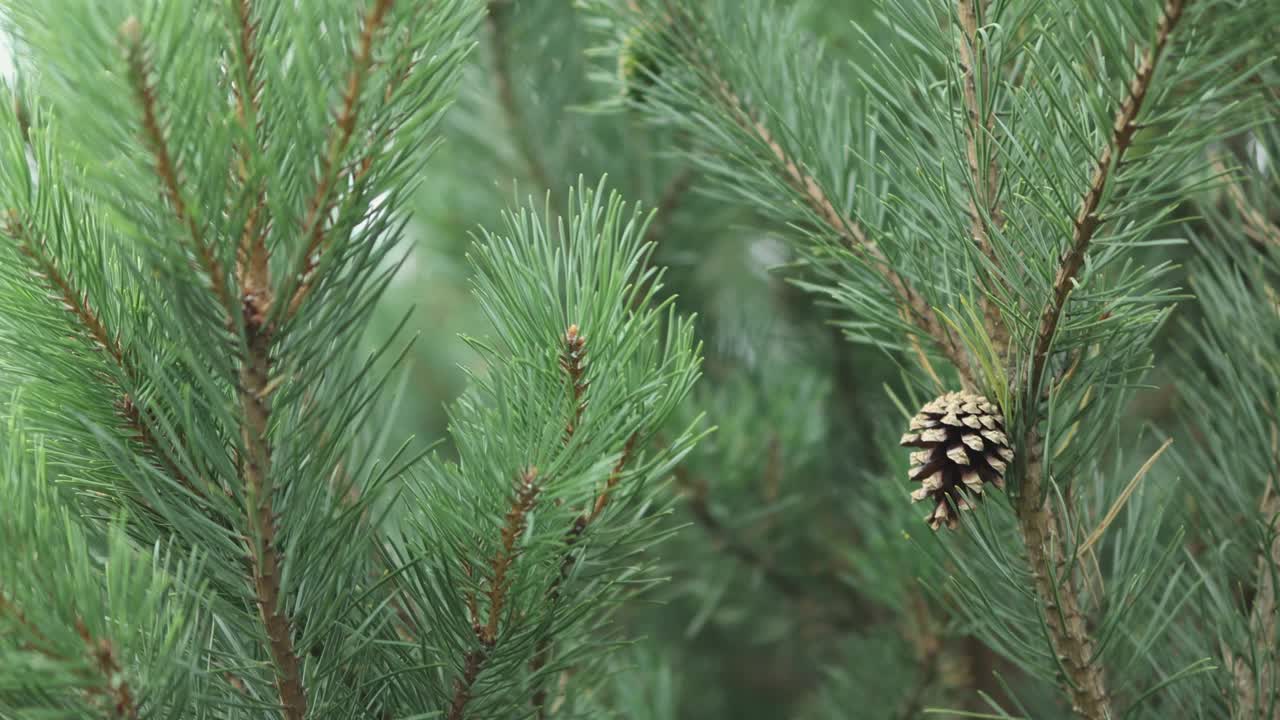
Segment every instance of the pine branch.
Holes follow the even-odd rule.
[[[122,669],[115,648],[107,638],[93,638],[83,621],[77,618],[75,625],[77,633],[85,645],[94,665],[103,679],[103,687],[93,687],[88,690],[89,694],[104,696],[110,704],[115,717],[134,719],[138,717],[138,707],[129,684],[121,675]]]
[[[88,334],[94,347],[98,350],[104,352],[121,368],[125,368],[126,362],[119,340],[107,330],[100,317],[91,305],[87,293],[73,286],[71,278],[62,272],[56,260],[48,253],[48,249],[42,239],[38,241],[32,238],[26,225],[18,215],[17,210],[10,209],[6,222],[5,232],[16,241],[19,252],[34,264],[38,278],[45,281],[54,292],[62,308],[75,319]]]
[[[208,276],[213,292],[229,318],[234,316],[234,303],[226,286],[221,265],[214,253],[214,248],[205,238],[196,219],[190,212],[186,201],[179,169],[174,162],[168,144],[166,133],[161,123],[156,90],[150,83],[151,72],[142,41],[142,28],[136,17],[131,17],[121,26],[121,36],[125,44],[129,79],[142,114],[143,137],[153,156],[154,168],[167,198],[179,223],[186,226],[203,270]]]
[[[243,452],[239,469],[245,496],[247,518],[252,535],[248,543],[256,599],[275,667],[275,682],[286,720],[301,720],[306,716],[308,702],[301,674],[300,660],[293,643],[291,618],[283,609],[282,576],[284,561],[276,540],[275,486],[272,473],[271,412],[273,328],[268,324],[268,315],[275,298],[269,275],[269,255],[259,223],[265,228],[265,192],[259,188],[242,232],[237,279],[243,295],[242,310],[246,352],[240,367],[238,394],[241,416],[241,440]],[[257,113],[258,88],[254,79],[253,21],[249,0],[237,3],[240,45],[244,67],[243,89],[237,93],[237,111],[251,136],[256,137],[257,127],[248,127]],[[354,117],[339,123],[339,136],[349,139],[354,126]],[[242,180],[247,178],[250,149],[241,146]]]
[[[519,101],[515,94],[510,65],[509,48],[511,41],[508,35],[508,14],[511,4],[510,0],[488,0],[486,19],[491,38],[493,76],[497,95],[510,134],[531,178],[541,188],[548,190],[554,189],[548,172],[526,131]]]
[[[545,593],[548,603],[554,606],[558,604],[564,582],[568,579],[576,560],[574,553],[575,547],[590,525],[603,512],[609,501],[610,494],[620,480],[623,472],[633,453],[638,437],[634,432],[625,444],[622,454],[614,466],[606,482],[606,488],[598,494],[590,509],[583,512],[577,516],[564,536],[564,554],[562,555],[558,573]],[[539,641],[529,667],[535,674],[543,669],[549,661],[554,639],[547,635]],[[545,706],[547,695],[545,688],[539,687],[532,696],[531,703],[535,710],[535,716],[541,720],[545,715]]]
[[[1224,648],[1225,665],[1233,674],[1236,694],[1233,717],[1239,720],[1253,720],[1259,717],[1259,712],[1276,703],[1274,693],[1280,685],[1280,647],[1277,643],[1277,579],[1280,575],[1280,497],[1273,480],[1266,486],[1259,509],[1266,530],[1263,537],[1270,537],[1270,544],[1257,558],[1254,584],[1255,592],[1249,616],[1249,638],[1260,645],[1261,652],[1253,653],[1257,668],[1242,657],[1234,657],[1229,648]]]
[[[921,715],[928,690],[937,682],[941,667],[940,646],[935,646],[930,649],[925,656],[918,661],[923,668],[923,672],[914,684],[900,711],[893,716],[902,720],[913,720]]]
[[[78,636],[84,644],[91,670],[84,668],[73,668],[73,672],[84,679],[83,692],[88,700],[98,705],[102,699],[107,703],[105,711],[113,717],[133,720],[139,717],[138,710],[139,705],[129,682],[123,676],[123,671],[115,646],[106,638],[94,638],[81,618],[77,617],[74,624]],[[22,610],[6,597],[4,591],[0,587],[0,616],[9,616],[43,646],[28,643],[21,648],[37,653],[56,663],[71,664],[73,660],[52,648],[49,638],[26,617]]]
[[[1059,570],[1067,564],[1062,528],[1053,505],[1043,495],[1043,468],[1039,436],[1034,416],[1027,421],[1028,430],[1022,445],[1029,453],[1016,507],[1038,598],[1042,605],[1053,650],[1068,676],[1067,684],[1075,713],[1090,720],[1104,720],[1112,716],[1111,702],[1103,672],[1096,656],[1096,643],[1089,630],[1081,602],[1071,577],[1058,577]],[[1158,61],[1184,11],[1187,0],[1166,0],[1152,44],[1140,61],[1125,98],[1114,119],[1110,139],[1095,160],[1095,171],[1075,218],[1072,240],[1060,263],[1050,301],[1042,311],[1030,369],[1029,396],[1038,400],[1050,349],[1074,282],[1101,223],[1098,211],[1106,186],[1132,143],[1137,118],[1149,91]],[[1030,413],[1038,413],[1038,402],[1033,402]]]
[[[487,657],[486,651],[482,649],[475,649],[468,653],[465,659],[463,674],[455,680],[454,692],[446,720],[463,720],[466,708],[472,698],[472,690]]]
[[[653,218],[644,235],[645,240],[653,244],[654,250],[646,254],[644,261],[646,270],[653,261],[659,248],[667,237],[672,223],[672,219],[698,179],[698,174],[695,169],[686,167],[668,181],[660,197],[654,212]],[[632,299],[633,306],[640,305],[648,295],[649,286],[656,281],[656,277],[646,279],[640,290],[633,294]]]
[[[1096,659],[1096,643],[1090,632],[1081,601],[1071,577],[1058,575],[1069,562],[1062,547],[1061,526],[1049,501],[1040,499],[1038,493],[1042,483],[1040,457],[1033,457],[1028,460],[1024,487],[1020,492],[1017,507],[1019,524],[1027,551],[1036,593],[1042,606],[1054,653],[1068,676],[1067,684],[1074,712],[1089,720],[1107,720],[1112,717],[1111,703],[1102,669]]]
[[[253,10],[254,0],[233,0],[235,7],[237,26],[236,36],[241,65],[241,78],[239,83],[234,84],[233,91],[235,96],[237,116],[246,129],[257,131],[256,119],[260,112],[260,97],[262,86],[257,77],[257,63],[256,38],[259,24],[253,20]]]
[[[965,352],[949,329],[943,324],[925,298],[899,273],[894,269],[878,244],[868,236],[860,224],[839,212],[818,183],[783,147],[761,121],[755,120],[740,98],[714,68],[705,63],[702,69],[710,77],[717,96],[742,130],[755,137],[768,148],[779,172],[787,185],[804,197],[808,205],[854,254],[861,254],[895,293],[903,319],[919,328],[936,342],[957,370],[966,386],[974,385],[976,377]],[[912,342],[925,365],[929,363],[917,344]]]
[[[1243,230],[1250,239],[1260,245],[1280,248],[1280,226],[1273,222],[1259,209],[1252,204],[1238,181],[1230,172],[1220,156],[1214,154],[1211,159],[1212,168],[1215,173],[1226,178],[1226,189],[1229,197],[1243,221]]]
[[[301,676],[300,661],[293,644],[291,619],[283,609],[284,601],[282,583],[283,558],[276,542],[276,517],[272,468],[272,448],[269,438],[271,409],[270,382],[272,365],[270,356],[271,336],[267,329],[249,324],[246,328],[248,352],[240,371],[239,401],[242,417],[241,440],[244,451],[240,464],[241,481],[244,487],[248,519],[252,536],[248,543],[257,604],[268,638],[271,655],[276,667],[275,681],[286,720],[303,720],[307,710],[307,699]]]
[[[646,233],[646,238],[656,244],[660,244],[665,237],[671,223],[671,219],[698,179],[698,174],[693,168],[684,168],[667,183],[661,195],[656,208],[655,216]],[[642,297],[643,293],[638,293],[636,297]]]
[[[256,39],[258,24],[254,19],[253,0],[233,0],[236,14],[236,37],[240,63],[240,79],[233,84],[237,118],[250,141],[239,146],[239,179],[242,184],[249,184],[250,164],[254,149],[250,143],[258,143],[261,92],[263,87],[257,76],[257,62]],[[269,258],[266,243],[266,229],[269,224],[265,190],[260,182],[250,192],[255,199],[246,219],[237,251],[237,277],[246,305],[253,308],[253,323],[264,324],[272,299],[263,296],[270,293]]]
[[[737,537],[713,512],[707,498],[707,482],[690,476],[687,470],[679,466],[674,471],[676,480],[689,500],[689,508],[698,524],[713,540],[715,548],[723,550],[747,567],[754,569],[781,594],[798,604],[824,608],[825,619],[836,630],[851,631],[861,625],[846,612],[829,612],[828,607],[846,608],[858,606],[862,601],[835,577],[823,578],[824,591],[818,593],[812,592],[792,576],[783,572],[751,546]],[[838,602],[832,603],[830,594],[841,596]]]
[[[15,619],[17,623],[36,639],[46,645],[50,644],[46,635],[27,618],[24,612],[6,597],[4,590],[0,586],[0,615],[7,615]],[[33,650],[52,659],[62,660],[51,648],[36,647],[29,644],[23,648]]]
[[[980,16],[985,10],[985,0],[956,0],[961,32],[958,46],[963,82],[963,95],[966,114],[967,158],[972,186],[969,209],[973,237],[980,251],[995,265],[997,261],[988,230],[988,221],[996,229],[1002,228],[1004,221],[999,201],[1000,172],[998,160],[990,150],[990,142],[995,130],[994,105],[983,114],[981,102],[991,103],[991,80],[987,63],[985,43],[979,33]],[[1008,332],[997,308],[984,296],[979,299],[987,331],[999,356],[1005,356],[1009,340]],[[982,171],[983,149],[987,149],[985,175]]]
[[[118,337],[107,329],[99,313],[93,308],[87,292],[75,286],[73,278],[64,273],[43,240],[35,240],[15,209],[9,211],[4,232],[17,241],[18,251],[32,262],[36,276],[48,283],[60,305],[88,335],[93,347],[106,354],[134,388],[141,384],[142,378],[136,365],[127,354]],[[142,445],[147,451],[173,478],[202,500],[207,498],[173,462],[151,428],[156,418],[152,413],[143,411],[134,400],[128,388],[113,383],[115,392],[114,402],[132,439]]]
[[[507,576],[518,555],[518,544],[527,526],[529,513],[534,509],[541,487],[537,484],[538,470],[531,467],[521,472],[500,536],[500,548],[490,563],[492,573],[487,594],[489,602],[486,624],[480,625],[474,596],[468,595],[466,602],[473,619],[473,627],[481,647],[469,651],[464,659],[462,674],[454,681],[454,692],[447,717],[451,720],[463,720],[466,708],[473,697],[473,689],[489,653],[497,646],[500,621],[511,588]],[[470,575],[470,567],[464,566],[466,573]]]
[[[536,483],[537,468],[529,468],[522,473],[512,505],[507,514],[504,527],[501,534],[501,549],[491,562],[492,577],[488,594],[488,620],[480,635],[480,641],[487,647],[495,646],[501,616],[510,587],[507,576],[518,554],[517,545],[526,528],[528,515],[534,508],[540,488]]]
[[[305,251],[301,257],[302,265],[298,273],[300,280],[289,302],[288,315],[293,316],[313,288],[320,255],[326,244],[326,222],[332,212],[342,176],[341,161],[352,140],[362,107],[361,102],[364,86],[368,82],[373,64],[373,48],[375,37],[385,22],[395,0],[376,0],[362,21],[361,33],[353,56],[343,97],[321,166],[316,185],[303,226],[303,234],[308,239]],[[368,170],[367,161],[361,168],[362,174]]]
[[[1030,392],[1037,392],[1045,370],[1051,345],[1068,298],[1075,286],[1075,278],[1083,264],[1101,222],[1098,212],[1102,197],[1113,172],[1120,166],[1138,128],[1136,120],[1149,90],[1161,53],[1182,16],[1188,0],[1166,0],[1152,45],[1143,56],[1130,83],[1127,95],[1115,117],[1110,138],[1096,159],[1094,173],[1074,220],[1071,244],[1061,259],[1053,285],[1052,299],[1042,311],[1030,372]]]

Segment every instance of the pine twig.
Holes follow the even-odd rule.
[[[1109,140],[1096,159],[1094,173],[1074,220],[1071,242],[1059,265],[1051,298],[1041,313],[1029,375],[1029,396],[1035,399],[1022,446],[1029,453],[1016,507],[1037,594],[1042,605],[1053,650],[1068,675],[1067,687],[1076,713],[1089,720],[1104,720],[1112,716],[1111,701],[1105,678],[1096,656],[1096,643],[1089,630],[1075,585],[1070,577],[1057,577],[1056,570],[1066,562],[1061,526],[1054,507],[1043,495],[1044,478],[1039,435],[1034,429],[1040,391],[1051,345],[1078,273],[1101,223],[1098,211],[1106,186],[1127,152],[1137,128],[1136,121],[1149,90],[1158,61],[1189,0],[1165,0],[1153,42],[1143,56],[1130,83],[1127,95],[1115,117]]]
[[[265,309],[271,305],[271,290],[267,283],[265,249],[246,266],[239,267],[241,287],[254,289],[239,308],[232,300],[219,262],[187,206],[177,168],[172,159],[160,121],[155,92],[148,79],[150,75],[141,42],[141,27],[134,17],[122,26],[130,77],[143,115],[143,130],[166,194],[179,221],[187,225],[203,268],[229,319],[243,311],[246,352],[241,364],[237,394],[241,412],[241,438],[240,479],[245,492],[246,515],[252,535],[247,544],[255,598],[268,639],[269,650],[275,667],[275,681],[285,720],[304,720],[308,704],[301,674],[300,660],[293,644],[291,619],[283,609],[282,558],[276,542],[276,517],[272,471],[272,449],[269,437],[272,381],[272,331],[265,323]],[[330,149],[330,166],[335,162],[354,128],[354,113],[339,117],[339,136],[345,139],[340,147]],[[242,41],[251,40],[250,7],[241,3]],[[247,111],[257,90],[246,86],[241,109]],[[389,0],[378,0],[374,14],[388,10]],[[359,92],[358,82],[348,87],[348,97]]]
[[[975,384],[976,376],[964,350],[951,332],[942,322],[924,297],[894,268],[878,243],[869,237],[861,225],[838,211],[819,183],[791,156],[763,123],[753,117],[740,97],[713,68],[704,68],[713,80],[717,96],[733,116],[740,129],[753,136],[767,148],[786,184],[804,197],[809,206],[851,251],[863,256],[895,294],[903,319],[919,328],[936,342],[958,371],[964,384],[971,387]],[[923,365],[928,366],[927,357],[913,337],[912,344]]]
[[[1233,676],[1236,695],[1233,710],[1234,720],[1255,720],[1269,703],[1276,704],[1275,693],[1280,687],[1280,640],[1277,636],[1277,627],[1280,610],[1277,600],[1277,584],[1280,580],[1280,492],[1277,488],[1277,478],[1269,478],[1259,506],[1259,513],[1265,528],[1264,537],[1270,537],[1269,545],[1257,556],[1254,586],[1255,593],[1249,615],[1249,638],[1261,645],[1262,651],[1253,655],[1259,668],[1246,661],[1246,657],[1235,657],[1228,647],[1223,647],[1225,664]],[[1276,429],[1273,424],[1271,441],[1273,454],[1278,458]]]
[[[289,301],[288,314],[293,315],[314,287],[314,276],[319,264],[319,255],[326,245],[326,222],[335,204],[335,196],[342,174],[340,164],[353,138],[362,107],[361,101],[365,83],[369,80],[374,60],[373,54],[375,38],[385,23],[395,0],[375,0],[363,20],[342,100],[317,177],[316,185],[303,226],[303,235],[308,238],[305,251],[301,257],[300,280]],[[360,170],[367,173],[367,162]]]
[[[77,617],[74,623],[77,634],[85,645],[92,669],[74,668],[73,672],[84,677],[87,682],[81,691],[89,698],[105,698],[109,704],[112,717],[133,720],[138,717],[138,705],[131,686],[123,676],[123,672],[115,647],[107,638],[94,638],[81,618]],[[71,659],[53,649],[47,636],[28,620],[22,610],[9,600],[0,587],[0,616],[8,615],[45,647],[28,643],[19,647],[39,654],[57,663],[70,663]]]
[[[772,585],[784,595],[798,601],[808,600],[808,596],[803,587],[790,576],[781,572],[753,548],[738,540],[713,512],[708,501],[706,484],[691,478],[683,467],[676,467],[675,478],[684,488],[689,499],[689,508],[698,524],[713,538],[714,542],[745,565],[756,569]]]
[[[236,48],[240,57],[240,78],[232,87],[236,108],[236,115],[244,131],[252,139],[239,147],[239,181],[246,186],[250,181],[250,164],[260,128],[260,105],[262,84],[257,75],[256,36],[259,24],[254,18],[254,0],[237,0],[235,4],[236,18]],[[251,193],[254,199],[243,228],[237,252],[237,278],[246,306],[254,308],[253,322],[263,324],[270,309],[270,298],[262,297],[270,292],[269,257],[266,241],[267,229],[270,224],[265,189],[259,181]]]
[[[1075,217],[1070,245],[1060,261],[1053,285],[1052,299],[1042,311],[1032,361],[1030,376],[1032,393],[1036,391],[1043,377],[1051,345],[1068,298],[1075,286],[1075,278],[1082,266],[1101,222],[1098,212],[1102,197],[1113,172],[1119,167],[1138,127],[1136,120],[1148,92],[1161,54],[1190,0],[1166,0],[1158,25],[1154,42],[1144,55],[1130,84],[1127,95],[1115,117],[1110,138],[1095,161],[1094,173]]]
[[[740,539],[716,516],[707,500],[707,486],[705,482],[692,477],[683,467],[678,466],[674,471],[676,481],[688,497],[690,510],[699,526],[712,538],[716,547],[722,549],[745,566],[754,569],[782,595],[799,604],[809,604],[819,607],[833,606],[830,597],[820,597],[809,590],[792,576],[783,572],[754,548]],[[836,594],[844,596],[835,605],[841,607],[851,607],[859,604],[859,598],[846,590],[846,586],[835,578],[826,578],[825,587]],[[843,631],[852,630],[859,626],[855,619],[846,614],[829,614],[824,618],[835,629]]]
[[[501,536],[501,548],[491,563],[492,576],[488,596],[489,602],[487,622],[480,635],[480,642],[491,648],[496,642],[500,620],[510,586],[507,576],[518,554],[517,545],[526,528],[528,516],[535,506],[540,487],[536,484],[537,468],[528,468],[521,476],[513,502],[507,514]]]
[[[856,220],[846,217],[837,209],[819,183],[795,158],[791,157],[765,124],[759,120],[719,70],[700,37],[687,37],[683,50],[689,63],[695,66],[709,93],[722,104],[740,130],[767,148],[776,171],[786,185],[801,196],[808,207],[854,253],[861,256],[889,287],[895,296],[899,314],[905,322],[918,328],[935,342],[957,370],[964,386],[974,387],[976,374],[963,348],[929,303],[889,261],[883,250]],[[660,24],[679,32],[696,32],[699,22],[680,8],[668,3]],[[928,358],[915,335],[909,332],[907,340],[923,366],[932,371]],[[629,9],[643,22],[650,22],[643,17],[643,12],[635,2],[628,2]]]
[[[94,638],[82,620],[77,618],[75,625],[77,633],[83,642],[95,667],[104,681],[102,686],[89,689],[89,694],[106,696],[115,717],[132,720],[138,717],[138,706],[128,681],[122,677],[122,669],[115,648],[107,638]]]
[[[481,625],[473,596],[468,596],[466,601],[480,647],[472,649],[464,658],[462,674],[454,681],[454,693],[449,706],[448,720],[463,720],[468,705],[473,698],[475,684],[490,653],[497,645],[500,622],[510,588],[507,576],[518,555],[518,544],[527,526],[528,516],[535,507],[541,488],[537,483],[538,473],[537,468],[529,467],[521,473],[500,534],[500,547],[490,563],[491,576],[487,595],[489,602],[486,623]],[[471,573],[469,566],[463,565],[467,575]]]
[[[492,53],[493,75],[496,92],[508,130],[532,180],[543,190],[552,191],[553,187],[550,177],[540,155],[533,146],[525,127],[523,113],[515,93],[510,64],[508,24],[510,0],[488,0],[486,20],[490,34]]]
[[[992,84],[986,59],[985,43],[979,34],[979,22],[985,0],[956,0],[961,34],[958,49],[962,75],[963,95],[966,116],[967,158],[972,186],[969,208],[973,238],[979,249],[994,266],[998,263],[991,242],[988,221],[995,230],[1002,228],[1004,221],[999,201],[1000,169],[994,153],[988,152],[986,158],[986,173],[982,173],[983,148],[990,150],[990,142],[995,130],[994,106],[982,113],[982,101],[991,102],[990,90]],[[980,299],[986,330],[1001,358],[1005,355],[1009,341],[1008,332],[999,311],[984,294]]]
[[[48,283],[62,306],[87,333],[92,345],[107,356],[133,386],[139,385],[142,379],[138,369],[121,344],[118,336],[111,333],[91,303],[87,292],[76,287],[72,278],[63,272],[56,260],[47,250],[45,243],[32,238],[27,226],[13,209],[5,220],[5,233],[16,240],[19,252],[32,262],[39,277]],[[155,419],[152,413],[142,410],[131,396],[128,389],[113,382],[116,395],[115,404],[132,439],[141,444],[156,461],[176,480],[199,498],[205,499],[206,495],[173,463],[165,449],[152,431],[151,426]]]
[[[639,436],[633,433],[626,443],[606,482],[606,487],[596,497],[590,509],[585,510],[577,516],[564,536],[564,550],[558,572],[544,595],[550,605],[558,604],[564,583],[568,578],[576,561],[574,551],[577,544],[588,528],[604,510],[608,503],[612,491],[620,480],[627,464],[630,460]],[[547,635],[538,641],[533,657],[528,668],[535,674],[543,669],[550,659],[554,639]],[[546,689],[540,686],[531,697],[531,704],[535,709],[535,716],[540,720],[545,717]]]
[[[646,234],[646,239],[656,244],[661,244],[665,238],[671,224],[672,217],[698,178],[698,174],[693,168],[684,168],[668,182],[661,195],[656,207],[655,220],[650,226]]]
[[[245,495],[246,515],[252,536],[247,543],[256,601],[268,639],[269,651],[275,666],[275,683],[286,720],[303,720],[309,707],[298,655],[292,639],[292,618],[282,609],[284,589],[281,584],[284,560],[276,541],[277,512],[275,508],[270,431],[274,330],[267,324],[267,314],[275,299],[268,272],[269,258],[259,223],[266,224],[259,216],[265,212],[265,195],[260,188],[241,234],[236,275],[243,296],[241,305],[246,351],[241,363],[237,393],[240,407],[242,455],[238,466]],[[255,116],[258,91],[253,78],[253,31],[249,0],[237,3],[241,52],[245,63],[243,88],[236,91],[238,115],[247,126]],[[247,179],[249,148],[241,148],[242,180]],[[255,133],[257,128],[245,128]]]
[[[894,717],[903,720],[914,720],[920,716],[928,691],[937,681],[940,669],[940,645],[931,648],[924,657],[919,659],[918,664],[923,668],[923,672],[914,684],[901,709]]]
[[[154,168],[178,222],[186,227],[204,272],[208,275],[213,292],[229,318],[234,316],[234,305],[226,285],[222,267],[214,252],[213,246],[205,238],[197,220],[188,208],[179,169],[172,158],[165,130],[161,123],[156,91],[150,80],[151,72],[142,41],[142,28],[136,17],[129,17],[121,27],[121,35],[125,45],[129,79],[142,114],[143,137],[153,156]]]
[[[49,255],[45,243],[32,238],[27,226],[19,216],[16,210],[10,209],[6,218],[5,233],[16,241],[18,251],[35,265],[39,278],[45,281],[57,295],[62,307],[79,323],[88,334],[92,345],[104,352],[118,365],[124,368],[127,363],[123,349],[117,337],[112,336],[91,304],[87,293],[74,287],[71,278],[63,273],[55,259]]]
[[[473,696],[473,689],[487,656],[485,650],[478,648],[469,652],[466,656],[462,675],[454,681],[454,694],[451,700],[447,720],[463,720],[466,708]]]
[[[270,353],[272,338],[267,328],[249,324],[246,328],[248,352],[240,371],[239,401],[242,416],[241,441],[244,453],[240,462],[240,474],[245,493],[246,510],[252,536],[248,543],[256,599],[260,615],[268,636],[270,653],[276,667],[275,680],[286,720],[303,720],[307,711],[307,699],[301,675],[300,661],[293,643],[291,618],[284,610],[282,579],[283,558],[276,542],[276,515],[272,469],[272,448],[269,437],[271,406],[270,396],[272,365]]]
[[[1219,155],[1215,154],[1210,157],[1214,173],[1226,177],[1226,191],[1242,220],[1245,234],[1256,243],[1280,249],[1280,226],[1273,222],[1259,209],[1252,204],[1238,181],[1231,173]]]

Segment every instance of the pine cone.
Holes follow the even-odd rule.
[[[931,497],[935,503],[934,509],[925,519],[935,531],[944,523],[953,530],[959,521],[955,511],[973,509],[970,497],[979,500],[988,482],[1003,490],[1005,472],[1014,455],[1004,431],[1004,418],[998,407],[983,396],[964,392],[951,392],[931,401],[910,421],[910,431],[902,436],[901,446],[923,448],[911,454],[910,480],[922,483],[911,495],[913,503]]]

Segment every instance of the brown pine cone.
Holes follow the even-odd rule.
[[[982,396],[965,392],[951,392],[926,404],[910,422],[910,429],[901,439],[901,446],[922,448],[911,454],[910,480],[922,483],[911,495],[913,503],[931,497],[935,503],[934,509],[925,519],[934,531],[944,524],[951,530],[958,524],[957,510],[971,510],[975,499],[980,499],[987,483],[1003,489],[1005,472],[1014,455],[1004,431],[1004,417],[997,406]]]

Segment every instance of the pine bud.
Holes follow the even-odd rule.
[[[935,507],[925,519],[935,531],[944,524],[951,530],[959,523],[956,511],[972,510],[974,501],[979,500],[988,483],[1003,489],[1005,472],[1014,455],[1004,431],[1004,418],[998,407],[982,396],[964,392],[951,392],[926,404],[910,422],[909,431],[902,436],[901,445],[922,449],[911,453],[910,479],[922,485],[911,494],[913,503],[929,498],[934,501]]]

